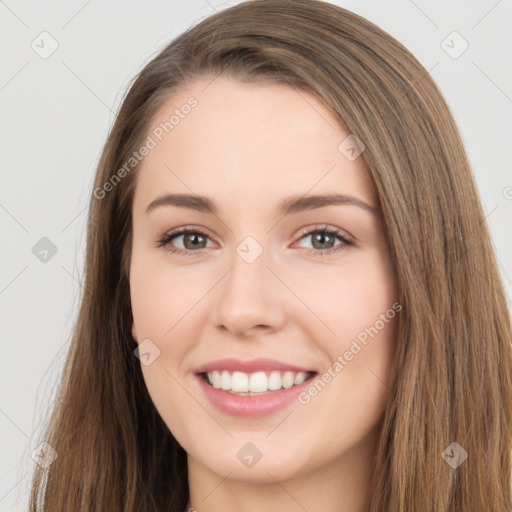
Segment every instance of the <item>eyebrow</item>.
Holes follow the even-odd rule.
[[[356,206],[374,215],[378,215],[378,209],[361,200],[349,195],[332,193],[303,196],[293,196],[282,201],[278,206],[277,213],[283,217],[291,214],[332,205],[351,205]],[[146,214],[158,207],[165,206],[172,206],[191,209],[204,213],[217,215],[218,211],[214,202],[209,198],[205,196],[185,194],[168,194],[151,202],[146,209]]]

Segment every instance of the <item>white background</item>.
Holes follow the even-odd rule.
[[[172,38],[210,13],[239,2],[220,3],[213,0],[161,1],[120,1],[76,0],[65,2],[0,0],[0,153],[1,157],[0,218],[1,247],[0,306],[2,311],[0,373],[0,511],[26,511],[33,462],[30,455],[39,442],[41,420],[48,414],[77,311],[85,251],[87,203],[101,149],[129,80]],[[510,225],[512,211],[512,133],[512,4],[511,0],[431,1],[394,0],[390,1],[353,0],[332,2],[368,18],[404,44],[430,72],[445,96],[459,126],[472,163],[509,298],[512,297],[512,241]],[[453,60],[442,47],[443,41],[455,30],[470,44],[461,56]],[[30,45],[45,30],[59,43],[56,51],[44,60]],[[32,253],[32,248],[42,237],[47,237],[57,246],[57,253],[44,264]],[[447,42],[456,48],[461,41]]]

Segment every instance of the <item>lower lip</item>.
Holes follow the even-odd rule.
[[[202,375],[196,375],[200,385],[207,397],[213,404],[217,408],[224,413],[234,416],[250,418],[255,418],[271,414],[285,407],[294,401],[299,393],[309,386],[316,374],[314,374],[299,385],[295,385],[287,389],[282,389],[255,396],[244,396],[230,393],[221,389],[217,389],[207,383]]]

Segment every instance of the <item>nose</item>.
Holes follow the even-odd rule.
[[[231,261],[231,268],[219,284],[218,298],[214,310],[214,323],[220,329],[228,331],[238,338],[249,338],[253,333],[259,335],[274,332],[282,328],[286,320],[285,308],[286,300],[286,288],[276,275],[276,268],[270,268],[271,263],[267,250],[264,251],[252,262],[235,252]]]

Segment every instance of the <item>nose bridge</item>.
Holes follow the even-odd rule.
[[[232,295],[239,301],[245,297],[252,297],[252,300],[259,300],[265,292],[270,293],[271,284],[268,278],[271,273],[267,267],[270,263],[270,251],[259,242],[253,236],[247,236],[235,249],[230,262],[231,266],[231,270],[228,275],[224,288],[224,295]]]
[[[222,284],[216,307],[217,315],[216,322],[241,335],[253,327],[263,325],[277,328],[279,323],[283,320],[282,309],[282,301],[278,299],[280,282],[266,266],[271,266],[271,252],[253,237],[248,236],[236,247],[230,261],[230,269]]]

